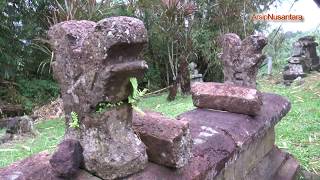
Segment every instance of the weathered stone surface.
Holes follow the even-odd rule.
[[[125,176],[129,172],[134,173],[144,168],[147,162],[147,155],[145,151],[145,146],[131,130],[132,126],[131,122],[132,116],[132,110],[131,106],[125,104],[111,109],[100,114],[90,115],[86,116],[83,120],[82,123],[87,129],[81,140],[84,150],[83,154],[85,163],[85,169],[86,169],[104,179],[107,179]]]
[[[285,99],[280,96],[271,94],[263,94],[263,105],[259,114],[255,117],[239,114],[215,111],[204,109],[197,109],[184,113],[177,118],[189,122],[192,138],[194,142],[192,150],[193,155],[188,164],[180,169],[171,169],[151,163],[143,171],[126,178],[131,180],[150,179],[169,180],[192,179],[216,179],[221,171],[228,168],[228,164],[232,167],[237,162],[237,157],[243,156],[244,160],[240,162],[250,162],[248,170],[258,161],[251,157],[243,151],[254,151],[253,149],[259,146],[259,142],[268,142],[265,144],[271,144],[273,137],[271,131],[275,125],[290,109],[290,103]],[[257,152],[260,156],[270,148],[270,145],[260,147]],[[244,161],[247,157],[249,161]],[[228,177],[233,177],[230,173]]]
[[[308,74],[310,70],[318,70],[320,67],[320,62],[319,58],[317,54],[316,48],[319,44],[315,42],[315,38],[312,36],[307,36],[300,38],[298,41],[293,43],[293,50],[292,57],[289,59],[288,64],[284,69],[283,74],[283,80],[284,78],[286,84],[290,84],[295,79],[299,77],[305,77],[307,72]]]
[[[198,70],[195,68],[197,68],[197,64],[193,62],[192,61],[189,65],[190,76],[191,82],[191,83],[198,82],[203,82],[203,75],[201,74],[199,74]]]
[[[159,113],[149,111],[144,114],[134,113],[133,124],[133,128],[147,148],[148,159],[154,163],[170,167],[180,168],[187,164],[192,155],[191,152],[192,142],[188,122],[182,121],[177,121],[177,120],[168,118]]]
[[[301,65],[289,64],[288,67],[288,71],[287,69],[284,73],[283,71],[283,78],[284,80],[288,80],[292,81],[299,77],[301,77],[302,78],[308,76],[306,75],[308,74],[304,73],[303,68]]]
[[[274,128],[269,128],[265,134],[255,137],[250,143],[242,145],[238,143],[238,146],[241,146],[240,150],[227,162],[226,166],[223,171],[218,174],[217,179],[246,179],[247,174],[254,168],[257,166],[257,165],[266,154],[269,153],[274,146],[275,140],[275,135]]]
[[[137,138],[132,129],[132,109],[130,105],[126,103],[131,90],[129,78],[142,76],[147,67],[145,61],[141,60],[139,56],[143,48],[147,41],[147,33],[142,21],[134,18],[126,17],[113,17],[101,20],[97,23],[89,21],[68,21],[57,24],[50,29],[48,34],[54,51],[56,60],[53,64],[53,72],[60,85],[66,119],[67,128],[65,138],[79,140],[83,148],[84,162],[85,169],[105,179],[112,179],[126,176],[136,172],[144,168],[147,162],[147,157],[144,144]],[[122,102],[121,106],[112,107],[107,109],[102,113],[95,112],[101,102],[108,104],[118,104]],[[69,127],[72,112],[78,114],[79,128],[73,128]]]
[[[42,180],[65,180],[65,178],[57,177],[52,170],[51,165],[50,167],[49,161],[51,158],[51,154],[47,152],[42,152],[40,153],[32,156],[21,161],[16,162],[13,164],[7,167],[3,168],[0,169],[0,179],[3,180]],[[74,180],[98,180],[100,179],[96,177],[91,175],[85,171],[81,170],[77,172],[77,174],[71,179]]]
[[[52,156],[50,160],[50,165],[51,163],[52,170],[58,177],[69,178],[73,177],[79,170],[83,162],[83,156],[82,154],[83,150],[81,146],[79,141],[68,139],[60,143],[57,150]]]
[[[251,115],[258,115],[262,104],[261,93],[255,89],[227,84],[208,82],[205,83],[197,83],[193,84],[192,89],[192,95],[193,103],[196,107],[203,108],[226,111]]]
[[[288,153],[285,163],[283,163],[280,169],[279,168],[277,172],[274,176],[273,179],[276,180],[296,180],[297,178],[299,168],[299,164],[297,160],[296,160],[291,156]]]
[[[33,123],[34,119],[29,116],[20,116],[16,117],[7,118],[0,120],[0,125],[3,127],[0,127],[1,128],[5,127],[6,129],[6,131],[4,135],[2,136],[0,136],[0,144],[5,143],[17,137],[25,135],[32,135],[33,133]]]
[[[274,147],[257,165],[257,166],[250,171],[245,178],[247,180],[255,180],[259,179],[260,180],[268,180],[275,179],[273,178],[281,166],[286,160],[287,158],[287,153],[282,152],[281,150],[276,147]]]
[[[16,117],[8,118],[6,119],[7,123],[6,129],[6,133],[17,134],[32,133],[33,131],[33,119],[31,117],[27,116],[19,116],[21,117]]]
[[[306,37],[299,38],[298,42],[301,44],[302,48],[302,52],[301,56],[305,57],[305,61],[309,66],[310,70],[318,70],[320,66],[320,60],[318,54],[317,56],[317,52],[316,48],[318,45],[319,44],[315,42],[315,37],[313,36],[304,36]]]
[[[238,35],[231,33],[225,34],[222,38],[222,46],[223,50],[220,57],[222,61],[223,65],[224,81],[226,83],[255,88],[256,86],[256,77],[259,67],[262,63],[265,58],[262,54],[262,50],[267,43],[267,38],[262,36],[256,35],[252,35],[246,38],[242,42]]]

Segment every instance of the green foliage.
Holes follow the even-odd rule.
[[[191,96],[187,96],[177,95],[175,101],[167,101],[166,99],[168,95],[167,93],[161,95],[145,98],[137,106],[143,110],[150,110],[154,111],[161,112],[170,117],[174,118],[178,115],[186,111],[194,109]]]
[[[28,112],[35,106],[38,105],[42,105],[55,98],[58,97],[59,93],[59,88],[57,84],[54,81],[50,80],[42,80],[34,79],[30,80],[24,79],[19,79],[17,83],[18,85],[18,90],[20,98],[16,96],[13,97],[16,98],[20,99],[20,103],[22,103],[25,107]]]
[[[106,111],[107,109],[112,108],[119,106],[121,106],[123,103],[123,101],[120,101],[116,103],[105,102],[101,102],[97,105],[96,112],[98,113],[102,113]]]
[[[75,129],[80,127],[78,116],[78,114],[76,112],[72,111],[71,114],[71,122],[69,122],[69,126],[72,128],[76,128]]]
[[[131,78],[129,79],[131,86],[131,92],[129,96],[128,97],[128,103],[131,104],[132,107],[139,112],[143,112],[137,107],[137,105],[142,97],[144,96],[147,91],[147,89],[145,89],[142,91],[141,92],[138,88],[138,82],[136,78]],[[116,103],[105,102],[101,102],[97,105],[96,110],[97,113],[102,113],[106,111],[106,110],[110,108],[114,108],[118,106],[121,106],[124,102],[122,101],[120,101]]]
[[[145,86],[150,90],[155,90],[159,89],[164,86],[165,86],[165,81],[160,77],[162,77],[161,68],[157,66],[159,65],[153,62],[155,61],[149,60],[151,59],[146,59],[148,66],[148,70],[145,75],[143,79],[143,83],[147,85]]]
[[[128,98],[128,103],[133,104],[131,105],[136,106],[140,100],[142,96],[143,97],[145,95],[148,90],[149,89],[145,89],[142,91],[141,92],[138,88],[138,82],[136,78],[130,78],[131,88],[132,86],[132,91]]]
[[[138,88],[138,82],[136,78],[130,78],[131,88],[132,86],[132,91],[128,98],[128,103],[131,104],[132,108],[136,110],[138,112],[142,114],[144,114],[142,110],[137,106],[142,97],[145,95],[148,90],[146,89],[145,89],[142,91],[141,92]]]
[[[31,84],[28,91],[27,79],[52,79],[50,71],[53,56],[47,40],[46,32],[50,26],[62,21],[75,19],[79,21],[83,19],[97,21],[103,18],[120,15],[132,16],[142,19],[148,31],[149,41],[148,47],[144,53],[144,57],[147,61],[150,68],[144,80],[144,84],[150,89],[157,89],[169,85],[178,75],[179,59],[186,58],[188,62],[197,62],[199,71],[204,75],[206,81],[219,81],[223,80],[221,65],[216,55],[220,50],[216,39],[223,33],[232,32],[236,33],[243,37],[257,30],[263,29],[264,25],[260,23],[255,23],[250,20],[250,14],[267,10],[269,6],[274,0],[255,0],[250,3],[244,0],[240,1],[228,0],[216,1],[198,0],[194,2],[176,0],[172,1],[158,0],[117,1],[59,0],[34,0],[32,1],[0,1],[0,8],[0,33],[0,66],[5,68],[0,68],[0,82],[4,79],[15,82],[25,79],[26,82],[18,82],[19,86],[12,86],[12,96],[7,98],[22,103],[29,111],[36,105],[41,104],[56,96],[58,91],[49,84],[49,89],[45,89],[42,85],[38,89]],[[184,26],[187,19],[189,26]]]
[[[210,30],[209,27],[198,27],[193,30],[192,35],[192,39],[194,48],[197,53],[196,52],[197,57],[191,60],[196,63],[198,65],[198,69],[202,71],[205,81],[211,81],[220,82],[223,80],[223,76],[222,67],[221,63],[217,56],[220,50],[220,48],[215,40],[217,36],[216,32]],[[207,40],[210,39],[210,41]]]
[[[268,43],[266,47],[264,49],[264,53],[267,55],[272,57],[273,61],[273,70],[274,74],[278,74],[282,71],[288,60],[291,56],[292,52],[293,44],[295,42],[300,38],[308,35],[315,36],[316,40],[319,40],[316,42],[319,42],[320,38],[320,32],[319,30],[310,32],[288,32],[284,33],[281,29],[274,29],[268,36]],[[262,73],[266,72],[266,66],[262,68]]]
[[[17,83],[11,84],[5,84],[1,86],[0,87],[0,99],[3,101],[13,104],[21,104],[24,108],[26,113],[30,113],[35,106],[39,106],[45,104],[51,100],[58,97],[59,93],[59,88],[57,84],[53,81],[52,80],[26,79],[18,78]]]
[[[286,63],[287,62],[283,60],[289,57],[290,49],[293,47],[288,46],[288,44],[286,42],[286,37],[284,33],[280,30],[281,31],[277,31],[277,29],[274,29],[268,36],[268,42],[267,46],[264,49],[264,51],[267,55],[272,57],[273,63],[273,67],[277,69],[278,69]],[[284,52],[288,52],[289,53],[284,53]]]

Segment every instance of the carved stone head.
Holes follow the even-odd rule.
[[[56,60],[53,64],[54,74],[62,88],[62,94],[69,102],[64,101],[65,105],[74,104],[78,104],[81,111],[87,112],[94,108],[100,101],[110,102],[114,103],[119,101],[126,100],[130,92],[129,78],[142,76],[145,71],[148,67],[145,61],[141,60],[139,56],[147,40],[147,33],[142,22],[134,18],[124,17],[113,17],[102,20],[97,23],[88,21],[70,21],[61,23],[54,26],[50,29],[49,34],[54,51]]]

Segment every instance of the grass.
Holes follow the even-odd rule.
[[[305,78],[305,83],[301,86],[296,86],[286,87],[280,84],[276,84],[276,79],[269,80],[265,78],[260,78],[258,88],[263,91],[279,94],[288,98],[292,104],[292,109],[288,114],[276,127],[276,143],[279,147],[284,149],[294,155],[305,169],[320,175],[320,80],[320,73],[314,73]],[[39,134],[34,138],[26,138],[23,140],[18,140],[10,143],[0,145],[0,167],[8,165],[15,161],[19,160],[41,151],[49,149],[53,150],[55,146],[61,139],[64,133],[64,122],[60,119],[39,122],[35,128]],[[168,116],[174,117],[183,112],[193,109],[192,101],[190,96],[178,96],[176,100],[168,103],[166,99],[167,94],[163,94],[158,96],[144,98],[138,106],[143,109],[148,109],[164,113]]]
[[[263,79],[259,81],[261,90],[265,92],[271,92],[279,94],[288,98],[292,104],[291,110],[276,127],[276,143],[280,148],[284,149],[294,155],[305,169],[316,174],[320,175],[320,80],[320,73],[313,73],[303,80],[306,82],[300,86],[296,86],[286,87],[282,85],[276,85],[269,80]]]
[[[182,113],[189,110],[193,109],[194,107],[192,103],[192,100],[190,96],[182,96],[178,95],[174,101],[169,102],[166,100],[167,96],[167,94],[162,94],[162,95],[150,97],[143,99],[141,103],[139,105],[140,108],[144,109],[148,109],[154,111],[161,112],[168,116],[173,118]]]
[[[64,134],[64,130],[65,128],[63,119],[52,119],[54,120],[43,121],[35,124],[35,131],[36,137],[26,137],[22,138],[12,141],[0,145],[0,167],[6,166],[14,162],[25,158],[39,152],[46,150],[53,151],[58,143],[62,138]]]

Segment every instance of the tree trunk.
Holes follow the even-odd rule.
[[[180,79],[181,91],[183,95],[189,95],[191,91],[190,74],[188,67],[188,63],[186,58],[183,55],[180,59],[179,73]]]
[[[169,87],[169,93],[167,99],[169,101],[174,101],[176,97],[178,89],[178,83],[177,81],[179,80],[173,80],[173,84]]]

